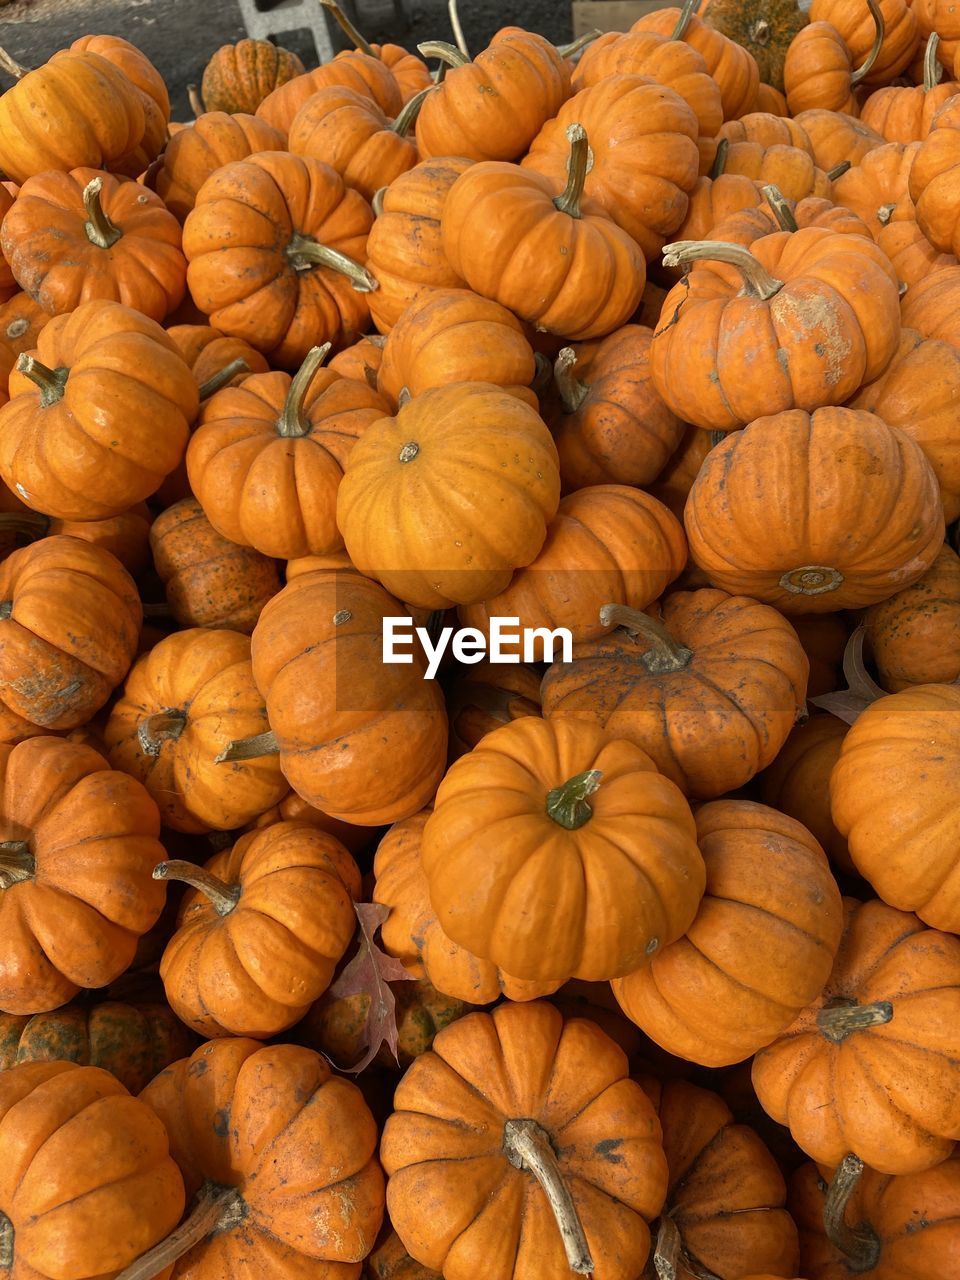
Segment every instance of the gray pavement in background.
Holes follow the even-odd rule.
[[[174,120],[192,120],[185,86],[199,82],[207,59],[218,48],[245,36],[235,0],[14,0],[6,5],[0,0],[0,44],[20,63],[34,67],[79,36],[90,33],[121,35],[142,49],[162,73],[170,89]],[[461,0],[461,19],[468,45],[475,52],[483,48],[495,31],[504,25],[521,25],[538,31],[558,43],[571,39],[569,3],[559,0],[525,0],[512,4],[496,0]],[[377,41],[388,39],[410,46],[427,39],[451,39],[446,0],[407,0],[412,22],[406,31],[398,24],[391,0],[359,0],[360,26],[366,36]],[[294,34],[280,42],[299,53],[309,67],[316,63],[311,39]],[[338,27],[331,32],[335,47],[347,47]],[[10,80],[0,71],[0,87],[9,87]]]

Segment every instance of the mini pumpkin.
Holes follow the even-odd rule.
[[[813,108],[799,112],[794,118],[796,123],[802,126],[810,142],[817,165],[826,172],[845,162],[855,166],[872,149],[883,144],[884,138],[856,116],[823,108]]]
[[[343,85],[372,98],[389,117],[393,117],[400,111],[402,100],[399,85],[389,69],[381,59],[359,51],[348,51],[326,63],[279,85],[257,107],[255,115],[286,136],[298,111],[311,96],[323,88],[333,85]]]
[[[902,326],[918,331],[923,338],[936,338],[960,349],[960,268],[952,258],[949,265],[944,265],[919,279],[908,289],[901,305]]]
[[[878,7],[883,20],[883,33],[879,51],[863,80],[866,86],[887,85],[903,73],[916,55],[921,39],[917,18],[908,0],[878,0]],[[849,50],[854,63],[858,64],[870,55],[877,35],[877,21],[865,0],[846,3],[842,0],[812,0],[809,12],[810,22],[828,22],[837,30]]]
[[[165,888],[150,879],[151,868],[164,851],[158,840],[160,822],[156,805],[135,778],[109,768],[103,757],[91,748],[46,736],[0,748],[0,820],[5,838],[0,856],[0,1010],[15,1014],[35,1014],[58,1008],[83,988],[101,988],[119,976],[132,962],[140,936],[154,925],[164,904]]]
[[[733,141],[723,138],[718,148],[717,169],[725,174],[746,176],[760,186],[772,183],[778,187],[788,199],[797,200],[810,196],[829,198],[832,193],[831,178],[816,165],[808,149],[800,146],[776,143],[765,145],[753,140]]]
[[[677,447],[653,483],[648,486],[649,492],[667,507],[681,522],[687,497],[704,459],[713,446],[712,432],[695,427],[687,427]]]
[[[878,901],[862,903],[846,900],[845,928],[834,968],[823,992],[776,1041],[755,1056],[752,1080],[761,1104],[777,1122],[788,1125],[796,1142],[813,1159],[833,1167],[852,1151],[879,1173],[913,1173],[941,1163],[949,1155],[960,1130],[960,1094],[957,1087],[958,1064],[943,1033],[960,1012],[960,939],[925,928],[917,918]]]
[[[369,43],[335,0],[322,0],[323,6],[334,18],[350,42],[356,50],[381,61],[391,72],[401,92],[404,102],[408,101],[423,89],[433,83],[432,73],[422,59],[401,45],[389,43],[381,44]]]
[[[779,0],[772,4],[767,0],[752,0],[748,3],[732,0],[702,0],[697,9],[704,22],[746,49],[756,61],[761,83],[783,90],[783,63],[791,40],[808,22],[807,12],[798,6],[795,0]]]
[[[869,75],[881,53],[885,34],[885,19],[878,0],[866,0],[873,23],[873,43],[857,66],[852,52],[840,30],[829,21],[813,21],[796,35],[787,52],[784,65],[784,86],[789,110],[794,117],[803,111],[820,108],[857,116],[860,112],[854,90]]]
[[[267,372],[269,367],[263,355],[244,340],[223,334],[211,326],[189,324],[169,325],[167,331],[190,367],[197,382],[200,401],[205,401],[224,385],[236,385],[249,374]]]
[[[286,136],[263,120],[247,114],[230,115],[222,111],[210,111],[201,115],[192,123],[173,134],[164,150],[159,167],[153,181],[155,189],[181,225],[195,205],[197,193],[210,175],[225,164],[241,160],[256,152],[282,150]]]
[[[866,635],[881,683],[888,691],[895,692],[920,684],[954,684],[960,677],[960,559],[950,547],[944,545],[924,576],[911,586],[869,609],[864,620]]]
[[[934,32],[928,39],[924,56],[923,83],[916,86],[890,86],[879,88],[865,101],[861,110],[861,118],[864,124],[873,129],[889,142],[906,143],[924,140],[929,133],[934,116],[947,100],[960,90],[960,84],[952,81],[940,83],[942,69],[937,58],[939,38]]]
[[[830,774],[839,757],[848,726],[838,717],[824,712],[812,715],[793,730],[776,758],[760,777],[762,801],[801,824],[814,836],[839,871],[855,875],[855,869],[849,855],[846,840],[836,829],[830,810]]]
[[[921,577],[937,554],[943,539],[943,516],[936,476],[918,443],[874,415],[850,408],[825,408],[810,415],[798,409],[757,419],[743,431],[729,436],[706,456],[689,496],[684,519],[692,557],[718,588],[747,593],[788,613],[825,612],[874,604]],[[759,476],[776,477],[776,491],[763,484],[761,525],[752,524],[760,497],[756,485]],[[763,539],[745,541],[741,529],[763,527]],[[855,505],[861,516],[851,527],[850,514]]]
[[[915,142],[910,144],[888,143],[868,153],[858,165],[839,177],[834,184],[834,199],[856,213],[869,225],[871,236],[880,244],[880,232],[893,222],[913,218],[914,210],[908,187],[909,176],[920,144]]]
[[[142,503],[114,517],[99,521],[76,521],[56,520],[29,510],[8,490],[0,500],[0,505],[7,506],[7,498],[13,510],[0,513],[0,537],[7,534],[17,546],[49,536],[67,536],[89,542],[112,554],[132,576],[139,576],[150,563],[149,537],[152,515],[146,504]]]
[[[830,974],[842,930],[841,897],[820,845],[799,822],[751,801],[720,800],[699,807],[696,816],[698,840],[707,871],[706,889],[696,917],[685,936],[657,953],[649,965],[612,982],[613,991],[626,1014],[660,1046],[681,1058],[715,1068],[744,1060],[777,1037],[820,992]],[[791,891],[796,884],[805,886],[802,895]]]
[[[508,722],[526,715],[540,715],[540,673],[533,665],[516,665],[491,663],[485,659],[458,673],[447,694],[451,733],[451,754],[454,759],[472,749],[488,733]]]
[[[201,93],[205,112],[254,113],[265,98],[278,86],[304,73],[304,66],[296,54],[268,40],[243,39],[234,44],[224,44],[212,55],[204,68],[201,86]]]
[[[954,95],[935,113],[928,135],[919,147],[909,177],[909,192],[916,206],[916,219],[919,227],[936,250],[957,256],[960,245],[960,130],[960,95]]]

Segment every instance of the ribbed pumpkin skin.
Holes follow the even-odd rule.
[[[0,747],[0,821],[5,841],[29,841],[34,869],[0,892],[0,1009],[10,1014],[42,1013],[66,1003],[81,988],[99,988],[115,980],[132,962],[139,937],[155,924],[165,900],[165,887],[150,878],[153,866],[165,855],[158,839],[160,822],[156,805],[136,779],[109,768],[105,759],[93,749],[51,737],[37,737],[13,747]]]
[[[788,49],[784,64],[784,88],[789,110],[794,117],[805,111],[816,109],[824,109],[856,116],[860,112],[851,81],[854,65],[850,52],[836,28],[829,22],[819,21],[811,23],[798,33]]]
[[[598,1275],[624,1280],[641,1275],[650,1247],[649,1222],[660,1211],[667,1185],[667,1170],[655,1114],[639,1085],[628,1079],[626,1055],[596,1025],[584,1019],[565,1020],[546,1002],[530,1005],[501,1005],[491,1013],[472,1013],[439,1032],[431,1051],[419,1057],[400,1082],[381,1143],[381,1158],[389,1177],[387,1199],[391,1223],[414,1258],[456,1280],[482,1274],[490,1280],[558,1280],[570,1274],[557,1225],[540,1188],[510,1162],[503,1148],[505,1123],[514,1118],[531,1119],[546,1131],[574,1199]],[[460,1172],[466,1159],[474,1176],[465,1182]],[[621,1160],[612,1168],[607,1153],[612,1148]],[[482,1211],[493,1201],[499,1210],[493,1217]]]
[[[358,51],[346,51],[332,60],[279,86],[257,107],[256,116],[286,136],[298,111],[314,93],[330,85],[344,85],[372,98],[390,118],[394,118],[401,108],[402,100],[399,85],[384,62]]]
[[[958,100],[956,95],[945,103],[936,114],[927,137],[920,145],[909,180],[911,197],[915,203],[917,223],[931,244],[939,251],[956,255],[960,249],[960,113]]]
[[[307,1048],[286,1044],[265,1046],[248,1038],[214,1040],[159,1074],[140,1096],[167,1127],[172,1153],[183,1171],[189,1197],[208,1182],[239,1192],[240,1220],[196,1245],[177,1265],[178,1275],[239,1275],[254,1257],[259,1273],[277,1280],[299,1280],[310,1273],[358,1280],[361,1262],[374,1242],[383,1216],[384,1178],[376,1158],[377,1126],[356,1084],[333,1075],[322,1056]]]
[[[834,199],[861,216],[868,224],[871,236],[879,243],[880,233],[890,222],[913,218],[914,212],[908,189],[909,177],[920,143],[888,143],[868,153],[858,165],[840,176],[834,183]]]
[[[619,631],[583,647],[570,664],[557,663],[547,671],[542,687],[544,714],[551,719],[592,721],[613,736],[630,740],[649,754],[662,772],[688,794],[709,799],[741,786],[775,758],[804,704],[809,663],[791,626],[780,614],[745,597],[734,597],[709,589],[669,594],[663,604],[663,622],[675,641],[693,652],[690,662],[680,670],[658,674],[643,663],[651,641]]]
[[[797,124],[803,127],[810,141],[817,164],[823,171],[828,171],[848,159],[854,165],[858,164],[869,151],[883,144],[884,138],[856,116],[821,108],[813,108],[797,114],[794,118]]]
[[[245,113],[253,114],[265,98],[280,85],[304,73],[304,65],[296,54],[266,40],[243,39],[232,45],[223,45],[212,55],[204,70],[201,85],[201,94],[206,112],[220,111],[232,114]]]
[[[442,930],[430,901],[429,886],[423,870],[421,854],[423,833],[430,812],[424,811],[393,825],[380,842],[374,860],[374,900],[391,910],[381,929],[382,944],[388,953],[401,960],[412,976],[427,978],[439,992],[472,1005],[491,1004],[502,996],[515,1003],[550,995],[561,985],[559,981],[521,980],[508,975],[491,962],[478,957],[454,943]]]
[[[625,1012],[662,1048],[687,1060],[714,1067],[740,1062],[773,1040],[822,989],[830,973],[842,927],[841,899],[822,850],[803,825],[765,806],[748,801],[716,801],[697,809],[698,840],[707,871],[706,890],[696,918],[684,937],[656,954],[647,967],[612,982],[614,993]],[[802,896],[791,893],[797,884],[805,886]]]
[[[796,1269],[798,1254],[797,1230],[785,1207],[787,1192],[782,1173],[761,1139],[746,1125],[736,1123],[728,1105],[716,1094],[683,1081],[662,1082],[646,1075],[639,1080],[658,1113],[669,1170],[670,1185],[664,1209],[679,1229],[682,1245],[680,1277],[690,1274],[684,1265],[684,1255],[718,1275],[740,1275],[743,1267],[771,1266],[779,1276]]]
[[[423,868],[440,925],[453,941],[518,977],[539,982],[577,977],[599,982],[632,971],[685,932],[695,915],[703,887],[703,867],[688,806],[676,786],[658,773],[646,753],[586,723],[525,717],[499,728],[451,766],[439,788],[423,837]],[[549,811],[550,793],[585,771],[601,770],[598,788],[589,798],[590,816],[574,830],[566,827]],[[547,863],[554,869],[549,885],[538,878]],[[522,900],[525,912],[515,915],[511,905]]]
[[[694,15],[688,21],[681,38],[703,55],[707,71],[716,81],[721,91],[724,119],[728,120],[738,118],[756,109],[757,96],[760,77],[756,61],[750,52]],[[671,7],[651,12],[637,20],[631,27],[631,32],[653,31],[671,37],[681,17],[681,8]]]
[[[829,783],[832,770],[839,756],[848,727],[843,721],[827,713],[814,713],[792,731],[777,757],[761,776],[761,795],[763,802],[800,823],[814,836],[837,869],[855,875],[855,868],[849,855],[846,839],[838,832],[831,816]]]
[[[5,1226],[5,1274],[47,1280],[113,1275],[158,1243],[177,1225],[185,1205],[183,1177],[171,1154],[163,1124],[142,1101],[130,1096],[122,1084],[104,1069],[65,1062],[28,1062],[0,1074],[0,1210]]]
[[[955,262],[940,267],[916,282],[907,292],[901,305],[902,326],[918,331],[923,338],[938,338],[960,349],[960,269]]]
[[[788,199],[798,200],[810,196],[829,198],[833,187],[823,170],[816,165],[810,153],[809,146],[775,143],[767,145],[752,139],[730,141],[723,164],[723,173],[745,176],[760,185],[775,184]]]
[[[33,1015],[0,1014],[0,1073],[24,1062],[69,1061],[78,1065],[99,1067],[111,1073],[131,1093],[139,1093],[159,1071],[190,1052],[195,1042],[187,1030],[164,1004],[126,1004],[114,1000],[92,1005],[73,1003],[53,1012]]]
[[[788,613],[827,612],[873,604],[923,576],[943,542],[943,515],[936,475],[916,442],[870,413],[844,408],[825,408],[811,414],[795,410],[758,419],[741,432],[730,435],[708,454],[693,486],[683,517],[693,558],[718,588],[747,593]],[[812,491],[807,477],[816,478]]]
[[[164,152],[160,168],[155,179],[155,189],[181,224],[195,205],[197,193],[205,181],[216,169],[260,151],[282,150],[285,136],[264,121],[247,114],[230,115],[221,111],[208,111],[191,124],[173,134]]]
[[[291,785],[309,803],[330,815],[358,825],[374,826],[393,822],[416,812],[432,798],[447,761],[447,720],[441,692],[435,681],[424,680],[424,660],[414,655],[413,666],[382,664],[383,617],[403,614],[403,606],[374,583],[357,575],[330,570],[304,574],[293,580],[265,606],[252,637],[253,676],[267,703],[269,723],[279,739],[281,768]]]
[[[867,611],[864,620],[867,640],[883,686],[892,693],[920,684],[953,684],[960,676],[960,560],[953,550],[945,545],[925,575],[914,584]]]
[[[923,141],[929,134],[935,115],[946,102],[960,90],[960,85],[951,80],[928,89],[923,85],[908,87],[891,86],[877,89],[864,103],[861,112],[861,119],[865,125],[878,133],[889,142],[906,143]]]
[[[858,718],[845,739],[841,757],[831,776],[831,807],[836,826],[848,839],[853,862],[887,903],[903,911],[915,911],[930,928],[960,932],[960,875],[958,867],[960,816],[953,798],[956,793],[956,760],[960,745],[959,721],[960,687],[927,683],[874,701]],[[896,807],[895,796],[906,785],[912,801],[908,813]]]
[[[756,61],[761,83],[757,88],[772,87],[779,91],[783,90],[783,63],[791,40],[808,22],[807,12],[800,10],[794,0],[753,0],[745,4],[735,0],[701,0],[697,10],[707,25],[716,29],[748,50]]]
[[[920,39],[919,25],[908,0],[879,0],[879,7],[884,20],[884,35],[880,53],[864,81],[867,86],[888,84],[907,68],[918,50]],[[860,66],[870,52],[876,36],[876,24],[863,0],[851,5],[841,0],[812,0],[809,13],[812,22],[828,21],[838,31],[848,48],[855,66]]]
[[[755,1057],[751,1077],[760,1102],[773,1120],[788,1125],[796,1142],[812,1158],[833,1168],[851,1150],[879,1173],[914,1173],[935,1166],[948,1157],[960,1132],[960,1072],[949,1031],[960,1013],[960,939],[925,928],[919,919],[875,900],[863,904],[847,898],[845,931],[832,973],[821,996],[783,1034]],[[817,1018],[836,1006],[864,1006],[887,1001],[893,1014],[887,1022],[851,1032],[837,1042],[820,1029]]]
[[[452,603],[473,604],[505,588],[514,570],[532,562],[543,546],[548,522],[558,510],[560,485],[555,444],[538,413],[505,390],[487,383],[460,383],[427,391],[403,405],[395,417],[374,422],[352,449],[337,496],[337,522],[353,564],[402,599],[420,607],[445,608]],[[448,502],[450,493],[457,493],[456,506]]]

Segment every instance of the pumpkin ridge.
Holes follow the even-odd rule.
[[[852,1053],[861,1077],[861,1085],[868,1085],[874,1096],[882,1100],[883,1105],[891,1108],[907,1122],[910,1129],[916,1134],[935,1141],[937,1136],[918,1122],[914,1115],[902,1107],[891,1095],[889,1085],[882,1085],[873,1078],[873,1073],[864,1067],[861,1052],[855,1036],[843,1044],[842,1048]],[[839,1068],[839,1053],[835,1057]]]

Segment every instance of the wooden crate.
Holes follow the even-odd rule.
[[[640,18],[655,10],[671,7],[671,0],[572,0],[572,17],[573,35],[575,39],[593,29],[604,31],[625,31]]]

